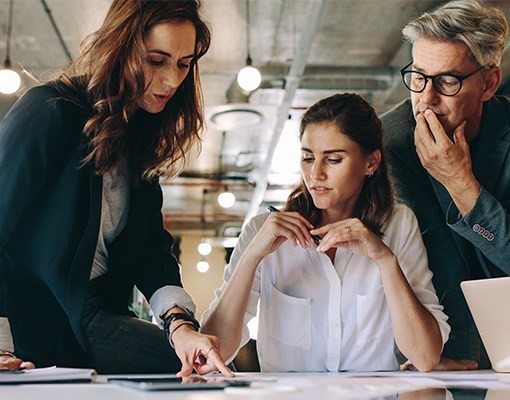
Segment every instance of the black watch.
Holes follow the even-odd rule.
[[[172,313],[166,317],[163,321],[163,327],[165,332],[168,337],[170,333],[169,329],[172,323],[177,320],[189,321],[196,331],[200,330],[200,325],[198,321],[191,315],[184,313]]]

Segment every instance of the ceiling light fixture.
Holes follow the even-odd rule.
[[[236,201],[236,197],[235,196],[232,192],[228,191],[228,187],[225,187],[225,191],[224,191],[219,194],[217,199],[220,206],[224,208],[230,208],[234,205]]]
[[[210,267],[209,263],[206,261],[202,260],[197,263],[196,267],[199,272],[204,273],[208,272],[208,271]]]
[[[246,0],[246,18],[247,30],[246,34],[247,44],[247,51],[246,66],[240,70],[237,76],[237,81],[239,85],[243,90],[248,91],[252,91],[258,88],[261,82],[261,75],[258,69],[252,66],[252,60],[250,54],[250,23],[249,0]]]
[[[210,243],[203,241],[197,246],[198,253],[204,256],[205,256],[210,254],[212,250],[212,247]]]
[[[10,51],[10,46],[12,27],[13,5],[13,0],[10,0],[9,7],[9,11],[7,31],[6,50],[6,54],[4,64],[4,68],[0,70],[0,92],[6,94],[11,94],[17,91],[20,87],[21,81],[19,74],[11,68]]]

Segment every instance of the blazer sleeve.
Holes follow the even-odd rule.
[[[447,222],[450,228],[470,242],[489,260],[497,267],[510,276],[510,266],[508,262],[508,258],[510,254],[510,215],[501,202],[482,187],[476,202],[472,210],[463,217],[452,201],[447,213]]]
[[[68,151],[66,147],[70,138],[64,135],[66,119],[64,109],[55,101],[56,91],[46,86],[41,86],[30,90],[20,98],[6,115],[0,125],[0,186],[1,190],[0,201],[0,253],[9,240],[20,218],[40,190],[50,174]]]
[[[140,259],[143,260],[143,265],[137,268],[137,285],[148,299],[155,293],[154,292],[163,286],[169,285],[182,287],[179,265],[173,251],[174,240],[170,233],[164,228],[162,212],[162,192],[159,184],[153,182],[153,195],[150,205],[150,211],[148,225],[147,239],[141,250],[141,255]]]
[[[182,284],[179,264],[173,252],[174,239],[164,227],[162,210],[162,191],[159,184],[155,184],[155,193],[151,203],[148,236],[147,243],[142,253],[143,266],[137,267],[137,286],[149,301],[157,322],[162,326],[161,315],[175,306],[183,308],[194,314],[196,310],[196,306],[191,296],[182,288]]]

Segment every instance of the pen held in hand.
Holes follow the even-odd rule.
[[[279,210],[273,206],[269,205],[268,207],[267,205],[267,210],[271,212],[277,212],[281,211]],[[322,238],[320,236],[316,235],[311,235],[311,236],[317,243],[321,243],[320,242]]]

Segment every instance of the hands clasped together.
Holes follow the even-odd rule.
[[[281,212],[270,214],[250,245],[250,251],[256,251],[260,259],[273,252],[287,240],[294,246],[299,245],[305,249],[311,244],[317,244],[311,235],[317,235],[322,238],[316,250],[324,253],[334,247],[344,247],[355,253],[369,257],[377,262],[393,254],[386,244],[357,218],[350,218],[328,224],[316,229],[309,221],[297,212]]]

